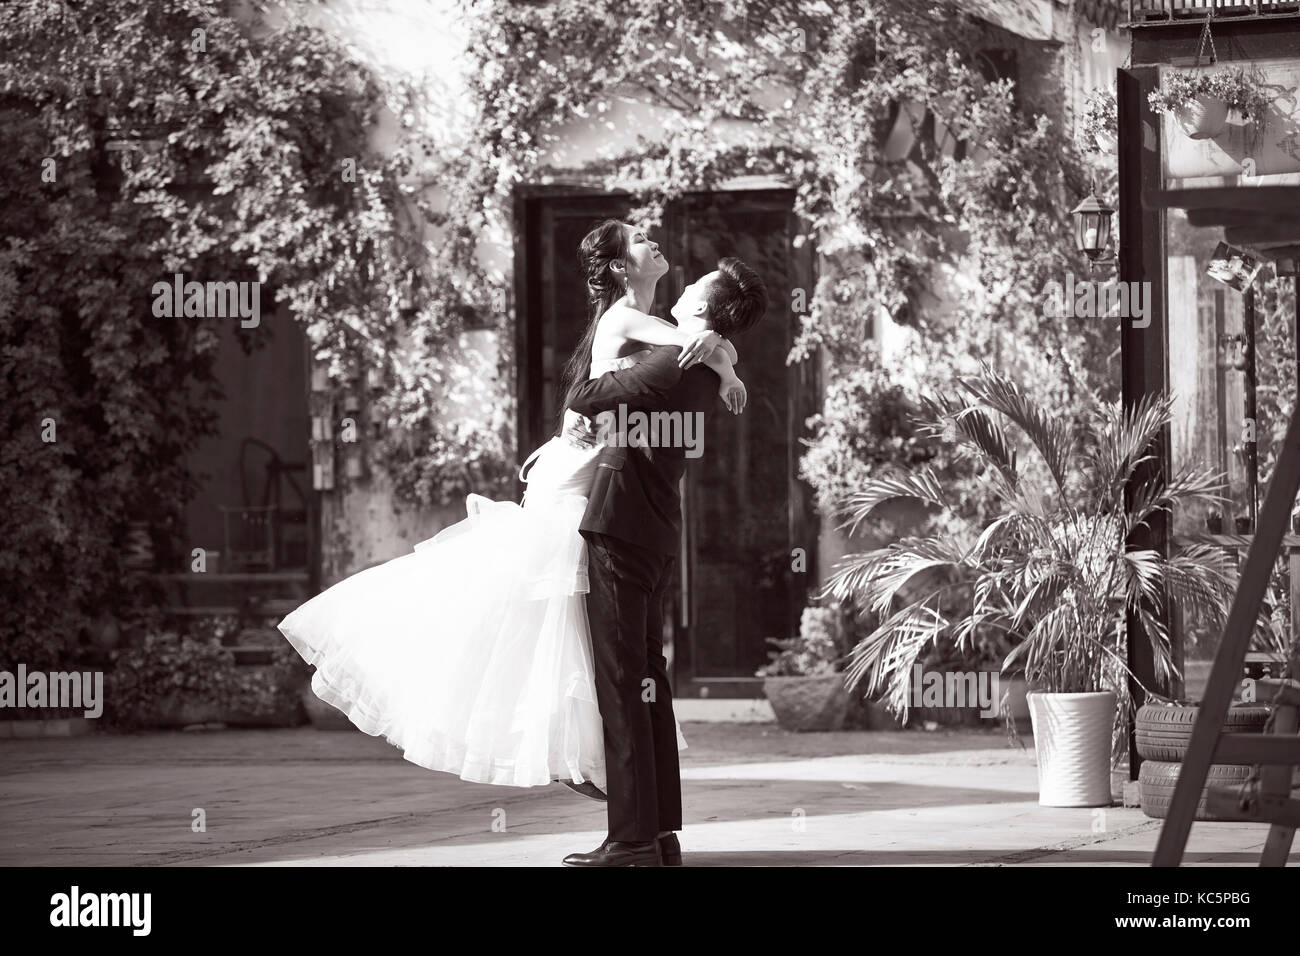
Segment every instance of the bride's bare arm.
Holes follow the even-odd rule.
[[[688,333],[660,318],[632,309],[619,309],[616,314],[607,313],[607,318],[616,318],[614,332],[628,340],[655,346],[676,346],[683,349],[683,361],[688,365],[693,352],[702,352],[704,345],[701,335]],[[716,346],[701,361],[716,372],[720,379],[719,393],[729,410],[736,414],[743,411],[747,398],[745,387],[733,370],[739,356],[733,344],[717,334]]]
[[[699,334],[688,333],[661,318],[628,308],[623,308],[607,314],[608,318],[615,319],[615,331],[620,337],[654,346],[679,346],[685,351],[692,342],[700,338]],[[733,344],[719,335],[716,348],[725,350],[732,366],[738,362],[738,354]]]

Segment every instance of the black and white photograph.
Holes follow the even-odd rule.
[[[1244,251],[1220,242],[1216,248],[1207,267],[1207,274],[1239,292],[1243,292],[1251,286],[1262,265],[1261,261]]]
[[[399,893],[422,893],[428,870],[864,868],[875,906],[928,918],[905,867],[974,900],[993,890],[1045,930],[1107,938],[1140,928],[1285,931],[1285,903],[1263,869],[1300,864],[1300,373],[1295,263],[1300,250],[1300,4],[1266,0],[9,0],[0,13],[0,867],[24,872],[25,896],[0,903],[5,926],[185,940],[198,930],[179,899],[190,891],[253,920],[361,893],[362,867]],[[1065,891],[1081,904],[1068,930],[1050,915]],[[538,876],[538,901],[563,884]]]

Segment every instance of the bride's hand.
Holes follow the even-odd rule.
[[[747,403],[747,391],[743,383],[739,378],[733,376],[720,384],[719,393],[728,409],[734,414],[738,415],[742,413]]]
[[[679,366],[684,369],[688,368],[709,358],[722,340],[722,335],[710,330],[697,333],[691,336],[682,350],[679,360]]]

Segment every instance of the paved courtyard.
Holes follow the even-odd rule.
[[[308,727],[284,730],[235,730],[0,740],[0,865],[556,866],[567,852],[594,848],[604,837],[604,807],[557,786],[527,790],[473,785],[408,764],[388,743],[353,731],[325,732]],[[936,865],[1148,865],[1160,826],[1136,809],[1052,809],[1038,806],[1033,751],[1011,748],[1002,734],[975,730],[788,734],[769,723],[684,723],[691,747],[682,754],[686,817],[682,840],[687,866]],[[1197,823],[1185,862],[1198,865],[1256,865],[1266,826]]]

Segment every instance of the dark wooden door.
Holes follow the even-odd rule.
[[[706,433],[705,456],[690,465],[683,483],[684,531],[670,618],[673,676],[678,696],[756,696],[762,693],[752,672],[767,659],[767,638],[794,634],[815,568],[792,572],[792,550],[802,547],[814,562],[817,530],[807,489],[794,479],[804,420],[815,411],[816,383],[810,363],[786,366],[796,318],[790,309],[793,289],[812,291],[811,256],[793,247],[795,227],[789,190],[694,194],[670,205],[662,228],[651,232],[673,265],[656,290],[654,312],[664,318],[685,285],[714,268],[721,257],[737,255],[761,273],[772,295],[768,312],[755,329],[735,342],[742,358],[737,371],[749,390],[749,408],[737,418],[719,409]],[[626,197],[611,195],[558,195],[543,193],[521,197],[517,206],[516,294],[520,307],[517,333],[520,457],[552,435],[558,417],[558,378],[590,314],[575,256],[580,238],[601,218],[626,216],[630,204]]]
[[[520,457],[525,456],[553,434],[558,421],[559,387],[564,365],[576,346],[590,316],[585,283],[578,267],[577,254],[581,238],[602,219],[624,217],[631,206],[624,196],[598,195],[541,196],[521,199],[517,211],[517,241],[523,245],[516,258],[516,295],[520,305],[516,336],[518,375]]]
[[[796,632],[810,574],[792,572],[792,550],[802,548],[814,556],[816,527],[806,489],[795,478],[804,420],[814,412],[815,388],[810,365],[786,366],[796,318],[790,307],[794,288],[811,295],[810,257],[793,246],[795,227],[789,191],[696,193],[673,205],[667,219],[672,270],[659,285],[671,287],[673,300],[685,284],[714,269],[720,257],[737,256],[759,271],[770,292],[769,310],[756,327],[735,341],[741,360],[736,370],[749,391],[749,405],[743,416],[716,413],[706,433],[705,455],[688,468],[683,497],[686,514],[677,620],[677,651],[674,674],[680,696],[760,696],[754,670],[767,661],[767,638],[785,638]]]

